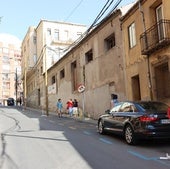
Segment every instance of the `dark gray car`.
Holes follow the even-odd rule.
[[[127,102],[122,102],[120,103],[109,111],[109,113],[100,116],[98,120],[98,130],[100,134],[104,134],[107,131],[117,134],[119,134],[123,135],[125,139],[128,144],[135,144],[138,139],[161,138],[170,138],[170,110],[169,106],[161,102],[153,101],[145,101],[135,102],[125,101]]]
[[[7,101],[7,105],[10,106],[14,106],[14,99],[12,98],[8,98]]]

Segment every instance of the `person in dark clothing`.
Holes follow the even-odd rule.
[[[73,114],[76,118],[78,115],[78,101],[75,99],[74,98],[73,105]]]
[[[111,94],[111,102],[110,109],[111,109],[118,104],[118,96],[115,94]]]

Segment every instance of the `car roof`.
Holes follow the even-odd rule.
[[[140,103],[138,104],[143,103],[161,103],[166,104],[166,103],[159,101],[154,101],[150,100],[146,101],[144,100],[140,100],[142,101],[123,101],[119,103],[131,103],[135,104],[135,103],[137,104]]]

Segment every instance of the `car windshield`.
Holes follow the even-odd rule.
[[[140,108],[141,106],[144,110],[155,111],[167,111],[168,109],[168,105],[165,104],[160,102],[142,102],[138,104],[140,105]]]
[[[15,100],[12,98],[8,98],[8,100]]]
[[[112,108],[110,112],[112,113],[113,112],[118,112],[123,103],[119,102],[119,104],[118,102],[116,106]]]

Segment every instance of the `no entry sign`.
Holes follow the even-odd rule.
[[[82,84],[81,83],[78,87],[78,92],[80,93],[84,92],[85,88],[86,87]]]

